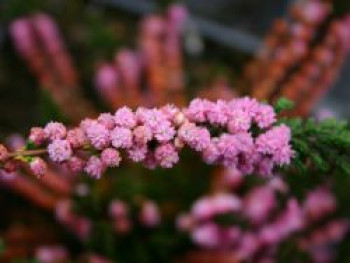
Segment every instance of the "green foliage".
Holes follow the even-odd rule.
[[[341,173],[348,176],[350,175],[350,130],[347,122],[341,122],[334,119],[328,119],[318,123],[311,119],[306,120],[297,119],[285,120],[283,122],[290,126],[292,131],[292,146],[295,151],[295,157],[290,168],[303,172],[307,172],[307,171],[315,173],[329,175],[340,172]]]
[[[294,103],[290,100],[286,98],[282,97],[283,98],[278,99],[274,106],[275,111],[276,113],[280,113],[284,111],[290,110],[294,107]]]

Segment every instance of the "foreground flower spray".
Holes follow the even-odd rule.
[[[107,113],[103,113],[96,119],[84,119],[77,128],[68,128],[60,122],[50,122],[44,127],[32,127],[25,149],[11,153],[2,145],[0,149],[0,159],[2,163],[2,170],[9,171],[16,169],[18,165],[27,164],[35,175],[39,177],[45,175],[46,163],[41,156],[47,156],[50,161],[63,165],[72,171],[77,172],[84,171],[94,178],[100,178],[107,168],[119,166],[124,156],[134,162],[140,162],[145,166],[152,169],[157,167],[172,168],[179,160],[180,149],[187,147],[199,153],[207,164],[220,164],[233,167],[246,174],[256,172],[263,175],[269,175],[275,166],[280,166],[289,164],[293,155],[293,151],[290,144],[291,134],[290,128],[283,124],[276,124],[276,114],[273,107],[258,102],[254,99],[247,97],[226,102],[221,100],[215,102],[199,99],[194,99],[187,108],[181,109],[171,105],[151,109],[140,107],[134,111],[127,107],[123,107],[117,110],[114,115]]]

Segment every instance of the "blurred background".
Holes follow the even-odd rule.
[[[350,116],[350,92],[347,86],[350,81],[350,2],[346,0],[215,0],[192,0],[180,1],[158,0],[1,0],[0,5],[0,130],[0,140],[14,150],[23,147],[29,128],[55,120],[73,126],[86,117],[94,117],[101,112],[113,112],[119,107],[158,106],[170,103],[183,107],[194,97],[225,100],[248,95],[272,103],[282,96],[290,99],[296,104],[289,116],[312,117],[318,121],[331,117],[347,120]],[[181,164],[170,171],[157,170],[151,172],[137,166],[125,165],[97,182],[53,165],[47,175],[39,181],[26,171],[14,174],[0,173],[0,206],[3,212],[0,221],[0,262],[226,262],[350,262],[348,190],[350,180],[336,174],[331,180],[307,170],[304,174],[281,175],[271,180],[254,176],[244,176],[233,169],[205,166],[193,155],[186,153]],[[215,206],[226,202],[244,203],[243,208],[231,207],[223,212]],[[212,213],[210,222],[197,210]]]

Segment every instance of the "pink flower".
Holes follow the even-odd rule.
[[[244,206],[243,204],[244,214],[254,223],[261,223],[266,220],[269,216],[273,208],[275,207],[276,203],[274,192],[270,188],[262,186],[263,187],[257,187],[251,190],[244,198]]]
[[[215,195],[211,197],[211,204],[214,210],[214,213],[221,214],[232,212],[240,210],[242,205],[240,199],[234,195],[230,194],[222,193]]]
[[[228,115],[229,109],[226,102],[222,100],[218,100],[216,103],[208,102],[206,104],[206,116],[209,123],[215,126],[225,126],[227,123],[228,119]]]
[[[195,202],[192,207],[191,213],[196,219],[201,220],[210,218],[214,213],[215,212],[210,197],[203,197]]]
[[[147,201],[142,204],[142,205],[139,217],[141,223],[145,226],[149,227],[153,227],[157,226],[160,222],[160,214],[159,210],[157,206],[154,202],[150,201]]]
[[[217,162],[221,154],[217,146],[217,139],[216,141],[214,137],[208,145],[202,152],[202,157],[204,161],[208,164],[213,164]]]
[[[164,121],[160,123],[154,128],[154,135],[156,139],[160,142],[165,142],[169,141],[174,138],[175,134],[176,133],[174,128],[169,121]]]
[[[113,130],[114,129],[116,125],[114,116],[112,114],[108,113],[102,113],[97,119],[99,123],[103,125],[106,129],[111,130]]]
[[[149,126],[152,130],[156,128],[159,124],[165,121],[167,121],[166,118],[165,114],[160,110],[153,108],[155,109],[148,109],[140,107],[136,112],[136,116],[137,120],[138,120],[145,125]]]
[[[257,169],[256,169],[258,174],[262,176],[268,177],[272,175],[272,171],[274,166],[274,163],[271,158],[267,157],[262,157],[264,158],[261,158],[257,165]]]
[[[151,128],[147,126],[143,125],[139,126],[137,126],[133,131],[133,137],[136,144],[144,145],[151,141],[153,137],[153,134]]]
[[[127,150],[128,154],[128,157],[135,162],[139,162],[144,161],[147,155],[148,149],[146,145],[135,145],[133,146]]]
[[[76,156],[72,156],[66,163],[67,167],[68,170],[75,173],[82,172],[85,166],[85,161],[82,159]]]
[[[129,148],[132,146],[133,140],[133,135],[131,130],[127,128],[120,127],[116,127],[111,133],[110,136],[112,144],[115,148]]]
[[[41,263],[49,263],[66,262],[68,259],[68,254],[66,249],[60,246],[53,246],[49,247],[43,246],[37,249],[35,253],[35,258]]]
[[[191,238],[194,243],[201,247],[210,249],[218,247],[220,242],[219,231],[219,230],[218,226],[212,223],[208,223],[197,227],[191,232]]]
[[[196,150],[197,151],[202,151],[206,149],[209,145],[211,140],[210,139],[210,135],[209,131],[205,128],[201,128],[192,123],[185,123],[185,124],[181,126],[178,132],[178,137],[182,140],[192,148]]]
[[[127,217],[129,213],[129,209],[127,205],[123,201],[117,200],[113,200],[109,207],[109,215],[114,219],[125,217]]]
[[[168,144],[164,144],[157,147],[155,151],[155,158],[161,167],[166,168],[172,168],[174,164],[176,164],[179,160],[179,156],[177,151],[174,145],[170,143],[166,143]]]
[[[256,99],[247,97],[242,97],[244,98],[235,99],[231,100],[228,104],[228,107],[233,111],[238,109],[241,110],[246,113],[252,118],[255,117],[259,104]]]
[[[91,143],[91,145],[100,150],[105,148],[109,145],[110,141],[110,133],[108,129],[103,125],[97,122],[98,121],[94,121],[89,123],[85,129],[85,132],[88,138]]]
[[[227,168],[226,168],[223,175],[223,179],[225,183],[226,186],[227,184],[230,188],[231,189],[236,189],[239,187],[240,187],[244,180],[244,176],[243,173],[242,173],[235,168],[231,167]]]
[[[198,98],[191,101],[189,107],[185,110],[185,114],[188,119],[193,122],[199,122],[201,123],[206,121],[206,114],[208,105],[210,102],[206,100],[200,99],[199,100]]]
[[[103,150],[101,154],[101,159],[105,166],[106,165],[108,167],[115,167],[120,165],[121,159],[120,153],[115,149],[111,148],[107,148]]]
[[[257,151],[263,154],[271,155],[274,162],[279,165],[288,164],[293,156],[293,151],[289,145],[291,137],[291,132],[289,127],[283,124],[272,128],[265,133],[258,136],[256,140],[256,145]]]
[[[29,165],[31,170],[33,174],[39,178],[45,175],[47,169],[47,165],[45,161],[42,159],[38,157],[35,157],[30,163]]]
[[[67,129],[66,131],[66,127],[61,123],[57,122],[50,122],[45,126],[44,131],[47,137],[51,140],[59,139],[63,139],[66,135]]]
[[[37,146],[38,146],[44,143],[47,138],[44,129],[43,129],[39,127],[33,127],[30,132],[29,139],[32,142]]]
[[[330,191],[325,188],[321,187],[313,191],[309,192],[304,203],[303,207],[306,214],[311,220],[316,220],[320,219],[324,216],[328,215],[336,210],[336,202],[335,198]]]
[[[259,128],[267,128],[269,127],[276,122],[276,115],[273,108],[269,105],[260,104],[258,108],[254,117],[254,119],[257,124]]]
[[[84,170],[88,174],[93,178],[98,179],[100,179],[102,175],[105,170],[105,166],[101,159],[95,156],[91,156],[87,162],[87,163]]]
[[[0,161],[3,161],[7,159],[8,155],[8,151],[6,147],[4,145],[0,144]]]
[[[136,126],[136,119],[134,114],[130,108],[126,107],[122,107],[116,111],[114,116],[115,118],[115,122],[118,126],[131,129],[132,128]]]
[[[58,139],[54,140],[49,144],[47,148],[49,156],[52,161],[60,163],[61,162],[66,161],[70,158],[72,154],[72,150],[69,143],[65,140]]]
[[[248,112],[246,112],[240,109],[235,109],[230,112],[230,117],[227,126],[227,128],[230,133],[247,132],[251,126],[251,118]]]
[[[84,132],[81,128],[76,128],[68,131],[66,140],[69,142],[72,148],[79,148],[84,146],[87,142],[87,138]]]

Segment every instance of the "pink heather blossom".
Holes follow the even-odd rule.
[[[336,202],[335,198],[330,191],[325,188],[319,188],[315,190],[310,192],[309,192],[303,205],[304,211],[311,221],[312,220],[317,220],[328,214],[333,213],[336,209]]]
[[[40,178],[41,177],[45,175],[47,169],[47,165],[45,161],[39,157],[36,157],[30,162],[29,167],[30,165],[30,169],[34,175]]]
[[[91,156],[87,162],[84,171],[88,174],[93,178],[98,179],[100,179],[102,175],[106,168],[104,164],[101,160],[101,159],[95,156]]]
[[[61,123],[57,122],[50,122],[45,126],[44,131],[47,137],[51,140],[59,139],[63,139],[66,135],[67,129],[66,131],[66,127]]]
[[[116,125],[120,126],[121,127],[128,128],[130,129],[135,127],[136,125],[136,119],[134,114],[130,108],[126,107],[122,107],[116,111],[114,117]]]
[[[100,150],[105,148],[109,146],[110,140],[110,133],[108,129],[103,125],[99,123],[96,121],[92,122],[90,122],[90,124],[85,128],[85,132],[92,146]]]
[[[202,157],[204,161],[208,164],[213,164],[217,162],[221,154],[217,146],[216,140],[215,139],[217,138],[213,138],[211,142],[208,145],[202,152]]]
[[[226,166],[231,166],[237,163],[237,156],[239,152],[238,146],[237,148],[238,143],[237,139],[235,135],[226,134],[222,134],[224,135],[221,135],[217,144],[218,149],[221,154],[223,158],[223,164]]]
[[[84,132],[81,128],[75,128],[73,129],[68,131],[66,140],[68,141],[73,149],[82,147],[86,144],[88,143],[87,138]]]
[[[154,129],[154,137],[160,142],[166,142],[171,140],[174,138],[175,134],[176,133],[174,128],[169,121],[164,121],[160,123]]]
[[[197,227],[191,232],[191,238],[193,242],[197,245],[201,247],[210,249],[218,247],[220,242],[219,229],[217,225],[212,223],[208,223]]]
[[[251,117],[248,112],[246,112],[240,109],[235,109],[230,112],[230,117],[228,121],[227,128],[229,132],[230,133],[235,134],[233,133],[243,132],[247,132],[251,126]]]
[[[28,139],[32,142],[37,146],[38,146],[44,143],[47,138],[44,129],[43,129],[39,127],[32,127]]]
[[[113,130],[114,129],[116,125],[115,118],[112,114],[108,113],[102,113],[97,119],[99,123],[103,125],[106,129],[111,130]]]
[[[180,111],[179,108],[172,104],[168,104],[160,108],[160,110],[165,117],[167,121],[173,121],[176,115],[181,112]]]
[[[6,160],[6,159],[8,156],[8,151],[6,147],[4,145],[0,144],[0,161],[2,161]]]
[[[42,246],[37,249],[35,253],[35,258],[41,263],[51,263],[64,262],[68,261],[68,253],[65,248],[64,248],[60,246],[53,246],[49,247],[45,246]]]
[[[172,120],[173,124],[178,127],[179,126],[186,122],[187,120],[184,113],[182,112],[178,112],[174,117]]]
[[[212,201],[210,197],[203,197],[195,202],[192,207],[191,213],[196,219],[201,220],[207,219],[214,215],[214,211],[213,206],[211,201]]]
[[[238,110],[236,109],[241,110],[246,113],[252,118],[254,118],[258,109],[259,104],[257,100],[253,98],[245,97],[237,99],[235,99],[231,100],[228,104],[228,107],[233,111]]]
[[[113,200],[111,204],[109,206],[109,215],[114,219],[125,217],[127,217],[129,214],[129,208],[125,202],[118,200]]]
[[[154,109],[139,108],[136,112],[136,116],[137,120],[145,125],[149,126],[152,130],[156,128],[159,124],[165,121],[167,121],[165,114],[160,110],[154,108]]]
[[[96,122],[96,120],[90,118],[86,118],[84,119],[80,122],[80,123],[79,127],[85,131],[90,125]]]
[[[155,158],[156,160],[162,168],[171,168],[179,161],[179,157],[178,152],[173,144],[169,143],[165,144],[164,144],[157,147],[155,151]]]
[[[142,205],[139,217],[141,223],[145,226],[149,227],[153,227],[157,226],[160,222],[161,218],[160,217],[160,213],[158,207],[154,202],[150,201],[147,201],[142,204]]]
[[[111,141],[112,145],[116,148],[129,148],[132,146],[133,140],[133,135],[131,130],[127,128],[120,127],[116,127],[110,134]]]
[[[302,229],[304,227],[305,223],[303,212],[297,200],[292,198],[288,201],[286,209],[279,219],[280,226],[282,230],[282,231],[285,236],[292,232]]]
[[[226,102],[222,100],[219,100],[215,103],[211,102],[207,102],[206,105],[206,117],[209,123],[215,126],[225,126],[227,123],[228,119],[228,115],[229,109]]]
[[[128,156],[129,158],[135,162],[140,162],[146,159],[147,154],[148,150],[148,149],[146,145],[135,145],[133,146],[127,150]]]
[[[75,156],[72,156],[66,163],[68,170],[75,173],[82,172],[84,169],[85,165],[85,161],[79,157]]]
[[[209,131],[207,129],[199,127],[192,123],[185,123],[185,124],[181,126],[178,132],[178,135],[180,139],[181,139],[192,148],[199,152],[205,150],[209,145],[211,140]]]
[[[144,145],[151,141],[153,137],[153,134],[151,128],[147,126],[143,125],[139,126],[137,126],[133,131],[133,137],[136,144]]]
[[[211,197],[211,204],[214,210],[214,213],[221,214],[237,211],[241,209],[242,204],[240,199],[232,194],[221,193],[215,195]]]
[[[244,198],[243,210],[245,215],[254,223],[261,223],[267,219],[274,208],[276,204],[275,196],[273,190],[267,187],[261,186],[263,187],[257,187],[250,191]]]
[[[230,187],[230,189],[236,189],[239,187],[240,187],[244,180],[244,174],[240,172],[240,171],[233,167],[230,167],[226,168],[223,175],[224,184]]]
[[[273,108],[269,105],[260,104],[258,107],[258,108],[254,117],[254,119],[257,124],[259,128],[267,128],[274,124],[276,120],[276,115]]]
[[[47,148],[49,156],[52,161],[60,163],[61,162],[66,161],[70,158],[72,154],[72,150],[70,144],[65,140],[58,139],[54,140],[49,144]]]
[[[101,159],[104,165],[105,165],[108,167],[115,167],[120,165],[121,159],[120,153],[115,149],[111,148],[107,148],[103,150],[101,154]]]
[[[289,144],[291,137],[291,132],[289,127],[283,124],[278,126],[277,126],[258,136],[256,140],[256,147],[258,152],[272,156],[272,160],[278,165],[289,164],[291,159],[293,155],[293,152]]]
[[[188,119],[193,122],[197,122],[202,123],[206,121],[206,116],[208,105],[210,102],[209,101],[197,98],[191,101],[188,108],[185,110],[185,114]]]
[[[268,177],[272,175],[272,171],[273,169],[274,163],[271,158],[267,157],[262,157],[264,158],[261,158],[257,166],[257,171],[259,175]]]

